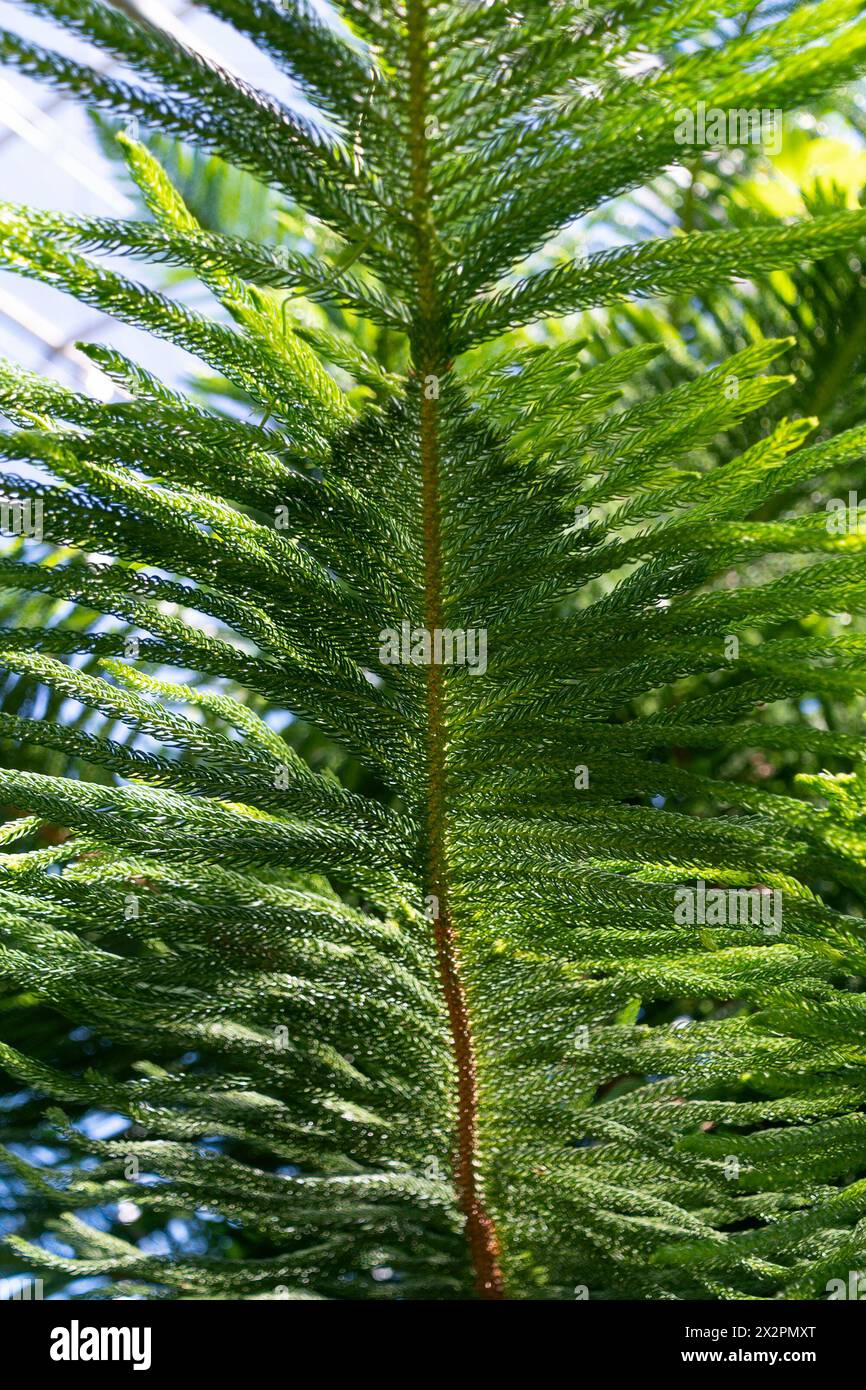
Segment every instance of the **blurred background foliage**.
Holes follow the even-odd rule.
[[[863,259],[847,254],[750,283],[736,283],[708,294],[625,304],[522,331],[476,353],[473,361],[531,342],[543,344],[576,337],[584,342],[583,359],[588,366],[633,345],[652,343],[662,349],[621,401],[670,389],[763,337],[793,337],[781,370],[791,373],[791,385],[754,418],[695,454],[695,467],[721,466],[784,416],[818,416],[823,437],[866,420],[866,247]],[[583,221],[533,260],[552,263],[614,244],[686,231],[771,225],[778,220],[863,204],[866,181],[866,100],[857,88],[829,108],[786,120],[781,153],[771,156],[754,147],[689,153],[688,164]],[[169,140],[142,132],[203,226],[313,254],[328,235],[251,177]],[[5,1041],[61,1070],[125,1074],[139,1065],[133,1051],[74,1027],[35,999],[0,988],[0,1030]],[[178,1214],[168,1220],[124,1202],[78,1213],[101,1231],[118,1230],[151,1253],[256,1254],[255,1238],[206,1212]],[[672,756],[713,777],[743,779],[797,796],[796,774],[823,770],[811,754],[746,751],[722,754],[675,750]],[[136,735],[20,676],[0,680],[0,712],[57,720],[130,743]],[[35,1092],[15,1088],[0,1072],[0,1112],[4,1142],[16,1156],[49,1169],[64,1155],[43,1140],[44,1101]],[[286,710],[268,710],[268,722],[316,769],[330,768],[348,787],[379,796],[383,793],[348,756]],[[338,309],[304,305],[310,332],[350,338],[389,371],[403,370],[405,342]],[[0,626],[61,625],[94,634],[107,629],[104,618],[41,595],[0,595]],[[13,1230],[34,1240],[51,1224],[52,1204],[14,1181],[0,1185],[0,1234]],[[766,519],[819,510],[863,486],[861,471],[848,468],[774,500]],[[795,710],[781,700],[765,715],[781,724],[802,718],[819,728],[859,732],[864,708],[816,694]],[[0,759],[33,770],[111,782],[112,774],[36,745],[23,750],[0,743]],[[249,414],[252,406],[225,383],[201,373],[182,383],[193,395],[226,412]],[[740,1007],[736,1000],[684,998],[649,1012],[648,1022],[727,1013]],[[128,1133],[127,1119],[67,1104],[69,1119],[94,1139]],[[784,623],[773,636],[852,630],[849,614]],[[99,1297],[102,1281],[68,1281],[56,1274],[45,1278],[45,1297]],[[114,163],[126,197],[138,202],[135,188],[127,186],[110,121],[95,122],[97,138]],[[811,886],[845,912],[863,909],[843,885],[822,881]],[[215,1064],[208,1057],[193,1052],[166,1064],[204,1074]],[[0,1275],[7,1294],[27,1272],[0,1253]],[[164,289],[183,287],[187,301],[198,292],[190,275],[164,270]],[[235,1143],[214,1136],[212,1146],[258,1162]],[[36,844],[66,836],[62,826],[42,826]],[[663,709],[677,697],[669,687],[654,694],[651,704]],[[688,693],[711,693],[714,677],[691,680]],[[44,1237],[59,1253],[66,1248],[60,1232]],[[96,667],[95,654],[73,658],[83,668]],[[19,808],[6,806],[2,818],[16,819]],[[237,698],[254,698],[223,683]],[[207,723],[214,717],[204,708],[197,716]],[[578,603],[599,596],[597,586]],[[195,672],[180,677],[195,684]]]

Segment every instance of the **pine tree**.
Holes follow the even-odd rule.
[[[670,237],[533,269],[533,256],[563,226],[678,159],[677,112],[695,104],[791,110],[855,76],[866,64],[866,23],[847,0],[779,8],[755,32],[706,35],[739,5],[629,0],[619,6],[343,2],[341,29],[302,4],[210,0],[206,8],[250,38],[305,89],[319,117],[300,116],[135,16],[94,0],[39,0],[31,6],[122,61],[144,86],[3,34],[4,61],[100,108],[191,142],[254,174],[326,229],[321,257],[202,229],[145,144],[123,135],[123,151],[152,219],[121,221],[3,206],[1,262],[195,354],[248,409],[234,414],[203,404],[107,346],[82,346],[121,394],[110,404],[3,363],[0,396],[13,500],[42,504],[49,560],[14,549],[0,563],[5,585],[106,617],[97,629],[72,618],[3,630],[2,665],[62,700],[52,721],[2,712],[0,735],[67,754],[98,779],[0,768],[3,802],[27,812],[3,828],[0,968],[6,986],[123,1047],[131,1066],[74,1072],[0,1043],[4,1070],[47,1099],[46,1116],[70,1157],[62,1176],[3,1155],[75,1256],[10,1237],[26,1266],[112,1278],[108,1296],[546,1298],[818,1296],[860,1256],[866,1201],[862,995],[850,986],[866,973],[862,917],[825,904],[821,884],[861,891],[861,773],[802,782],[798,797],[696,771],[688,751],[794,753],[810,768],[863,763],[865,742],[794,717],[799,697],[862,695],[864,637],[814,619],[864,607],[866,566],[858,527],[835,534],[823,513],[762,521],[767,499],[862,459],[866,427],[814,439],[815,419],[784,419],[719,467],[706,451],[790,384],[771,368],[786,342],[760,341],[658,396],[635,388],[658,349],[642,343],[589,366],[572,336],[549,348],[516,343],[511,329],[640,296],[690,293],[857,247],[866,212],[835,210],[803,222]],[[74,1215],[122,1199],[156,1214],[202,1211],[258,1236],[268,1254],[157,1256]],[[99,252],[192,268],[223,308],[208,317],[107,267]],[[299,756],[272,726],[285,710],[351,753],[379,790],[364,796]],[[335,305],[401,344],[401,369],[303,315],[304,301]],[[90,1139],[60,1106],[118,1110],[131,1124],[118,1140]],[[62,718],[67,700],[103,717],[99,732]],[[684,1021],[681,999],[735,1001]],[[58,844],[36,844],[45,821],[71,830]]]

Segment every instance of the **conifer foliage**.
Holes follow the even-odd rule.
[[[794,225],[681,235],[558,263],[533,259],[561,227],[677,160],[677,112],[694,104],[795,110],[866,67],[866,23],[851,0],[773,6],[764,25],[745,33],[729,0],[627,0],[609,7],[541,1],[343,0],[338,24],[295,0],[202,0],[302,86],[314,115],[300,115],[121,7],[94,0],[33,0],[31,8],[122,63],[126,78],[3,33],[1,59],[112,115],[190,142],[254,174],[322,227],[320,256],[203,230],[142,141],[121,139],[151,219],[122,221],[2,205],[0,261],[194,354],[246,408],[221,413],[104,345],[83,348],[119,390],[107,404],[3,362],[0,370],[7,494],[42,503],[48,558],[12,548],[0,564],[8,588],[47,595],[110,621],[10,627],[1,634],[3,667],[103,717],[96,728],[0,713],[0,735],[60,751],[112,781],[0,769],[2,801],[19,809],[0,854],[0,973],[5,985],[137,1055],[128,1073],[63,1071],[0,1041],[3,1070],[38,1093],[69,1162],[48,1175],[4,1152],[74,1256],[11,1237],[24,1266],[111,1277],[104,1296],[357,1298],[817,1296],[861,1256],[866,1202],[866,1009],[850,981],[866,974],[863,921],[824,904],[816,883],[859,887],[864,741],[791,716],[800,696],[862,694],[864,638],[811,619],[864,607],[865,539],[829,531],[823,515],[757,520],[768,499],[863,459],[866,427],[824,438],[811,418],[782,420],[739,456],[713,467],[703,449],[791,384],[772,367],[785,342],[760,342],[665,393],[616,405],[656,352],[643,344],[587,366],[576,341],[535,348],[514,328],[633,297],[692,291],[854,248],[866,232],[866,212],[836,210]],[[156,1214],[201,1211],[255,1235],[264,1255],[155,1255],[75,1214],[124,1199]],[[798,798],[701,774],[690,754],[757,748],[856,768],[839,781],[806,777]],[[295,754],[267,713],[287,710],[351,753],[381,793],[365,796]],[[108,267],[104,252],[194,269],[215,300],[209,315]],[[120,1138],[94,1141],[63,1110],[89,1105],[130,1117]],[[352,324],[372,325],[406,347],[403,373],[361,346]],[[733,891],[772,899],[773,914],[713,915]],[[683,1024],[672,1007],[684,997],[728,1002]],[[302,312],[309,300],[340,310],[326,332]],[[72,833],[47,846],[34,832],[47,821]]]

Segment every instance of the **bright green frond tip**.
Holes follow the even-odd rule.
[[[0,264],[194,354],[207,378],[187,392],[109,346],[82,345],[114,391],[108,401],[0,362],[6,507],[39,524],[0,557],[0,578],[23,612],[0,636],[13,698],[0,710],[0,803],[0,1067],[38,1103],[39,1131],[65,1158],[39,1168],[11,1141],[0,1161],[31,1217],[10,1239],[9,1259],[59,1280],[96,1275],[104,1296],[259,1298],[816,1298],[857,1259],[866,1215],[866,929],[866,740],[857,725],[798,711],[849,707],[866,694],[866,540],[830,512],[789,505],[866,455],[862,425],[828,436],[814,419],[772,419],[719,467],[711,446],[743,437],[793,379],[777,362],[791,340],[756,341],[659,393],[645,388],[654,344],[593,360],[560,324],[546,346],[520,329],[637,296],[686,295],[861,247],[866,212],[831,211],[796,223],[685,234],[561,260],[548,243],[578,217],[690,156],[680,127],[696,105],[795,112],[866,68],[866,22],[846,0],[772,7],[758,28],[714,24],[740,7],[681,0],[608,9],[526,0],[518,23],[507,4],[345,1],[336,24],[305,3],[202,0],[302,87],[304,116],[135,16],[100,0],[33,0],[29,6],[96,50],[89,66],[9,32],[0,36],[3,61],[146,133],[120,139],[142,212],[127,221],[0,206]],[[283,212],[253,237],[206,225],[151,150],[161,131],[268,184]],[[122,1202],[154,1227],[206,1210],[218,1238],[207,1254],[158,1255],[131,1230],[99,1231],[85,1213]],[[209,292],[188,303],[116,269],[121,255],[193,273]],[[104,1042],[89,1064],[25,1026],[30,1010]],[[126,1117],[116,1138],[93,1138],[89,1109]]]

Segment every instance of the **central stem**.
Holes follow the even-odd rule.
[[[445,797],[447,732],[443,667],[432,662],[426,668],[426,769],[427,787],[425,894],[434,904],[434,931],[439,969],[447,1007],[457,1076],[457,1120],[453,1166],[458,1198],[463,1214],[478,1295],[489,1300],[504,1297],[495,1229],[482,1201],[477,1172],[478,1116],[477,1068],[466,996],[459,966],[459,951],[450,902],[447,859]],[[415,367],[420,381],[420,440],[425,568],[425,626],[430,636],[445,627],[443,608],[439,431],[438,424],[439,394],[448,368],[443,358],[436,292],[428,176],[427,123],[428,59],[425,0],[408,0],[410,88],[409,97],[412,217],[417,239],[417,315],[413,345]]]

